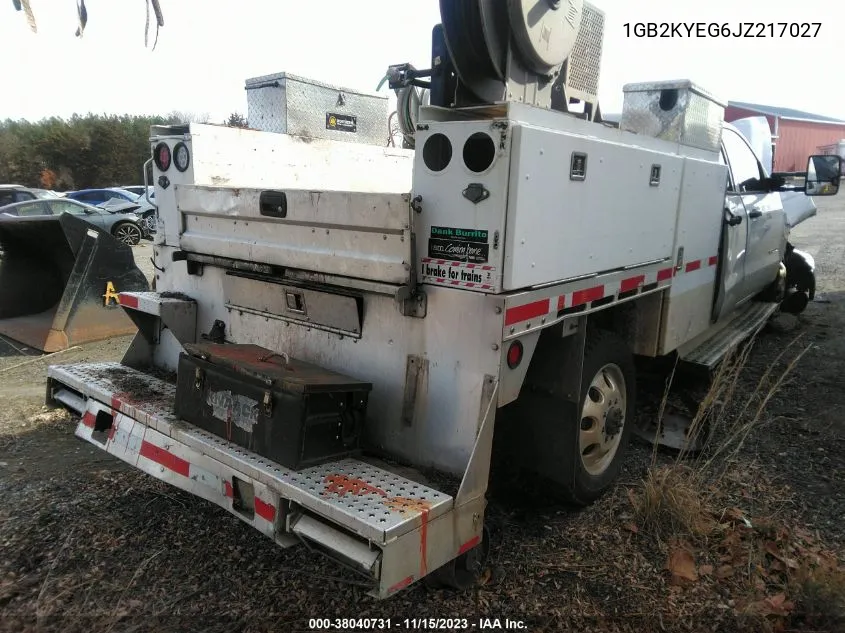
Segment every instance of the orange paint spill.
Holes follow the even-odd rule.
[[[419,499],[400,497],[389,497],[385,491],[362,480],[341,475],[329,475],[324,478],[325,490],[323,494],[332,493],[342,497],[348,494],[358,496],[369,494],[374,494],[385,498],[383,503],[390,509],[397,512],[418,512],[421,516],[420,539],[420,562],[421,576],[425,576],[427,572],[427,528],[431,506],[430,502]]]
[[[360,479],[352,478],[342,475],[328,475],[324,480],[326,492],[338,494],[340,497],[349,494],[358,496],[366,494],[375,494],[386,497],[387,493],[380,489]]]
[[[394,497],[385,501],[386,505],[392,509],[398,511],[414,511],[419,512],[421,516],[420,539],[420,570],[421,576],[427,575],[427,527],[431,505],[430,502],[418,499],[398,497]]]

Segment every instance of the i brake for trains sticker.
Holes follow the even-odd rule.
[[[488,231],[483,230],[432,226],[428,246],[428,258],[479,264],[487,263],[489,255]]]

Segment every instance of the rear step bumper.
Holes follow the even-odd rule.
[[[372,595],[382,599],[412,584],[480,542],[484,504],[483,496],[456,507],[452,496],[363,461],[348,459],[294,472],[184,422],[171,413],[176,387],[162,380],[117,363],[51,366],[48,371],[48,401],[70,407],[82,416],[75,435],[152,476],[220,506],[285,547],[304,542],[369,578]]]

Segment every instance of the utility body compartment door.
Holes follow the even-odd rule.
[[[176,204],[180,215],[179,242],[183,251],[318,273],[399,285],[409,284],[412,258],[409,194],[314,191],[294,189],[269,190],[176,185]]]

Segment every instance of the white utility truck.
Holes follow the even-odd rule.
[[[407,64],[389,68],[390,86],[409,104],[408,91],[426,90],[428,104],[400,119],[410,148],[385,148],[386,122],[367,118],[384,106],[352,91],[320,86],[283,74],[248,81],[249,122],[275,131],[197,125],[153,128],[151,165],[159,225],[155,240],[156,292],[122,293],[119,301],[139,329],[121,363],[55,365],[49,368],[48,400],[80,413],[77,436],[159,479],[223,507],[283,547],[304,543],[363,575],[375,596],[385,598],[427,576],[460,588],[472,582],[486,548],[484,517],[494,435],[520,461],[538,471],[575,503],[588,504],[612,485],[631,432],[650,433],[634,427],[635,357],[678,355],[684,362],[709,367],[776,311],[787,293],[788,231],[781,202],[782,179],[767,175],[742,135],[723,121],[723,104],[688,81],[627,85],[620,127],[603,124],[596,97],[604,26],[604,13],[581,0],[488,2],[441,0],[441,22],[432,33],[432,68],[420,71]],[[836,193],[839,157],[812,157],[816,175],[831,167],[825,193]],[[311,88],[327,98],[302,95]]]

